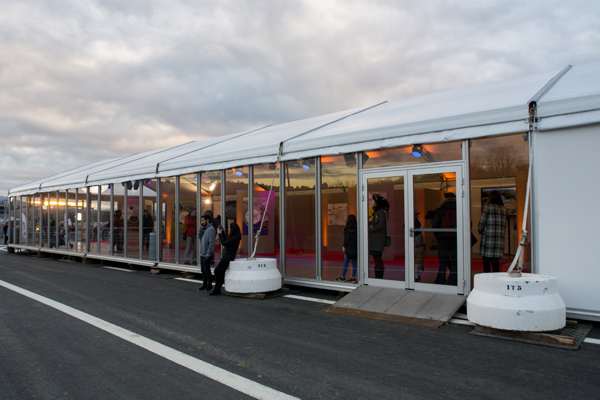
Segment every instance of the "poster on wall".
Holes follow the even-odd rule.
[[[338,225],[345,226],[348,214],[348,207],[347,203],[329,203],[328,206],[328,225]]]
[[[268,206],[269,210],[266,214],[261,228],[261,223],[265,209],[267,206],[267,200],[270,193],[265,191],[263,192],[255,192],[254,195],[252,211],[253,215],[253,236],[260,228],[260,235],[263,236],[268,235],[269,219],[269,214],[273,207],[274,193],[271,193],[271,199]],[[247,212],[243,224],[243,235],[248,235],[249,216],[249,212]]]
[[[503,202],[505,207],[507,211],[508,216],[517,216],[517,198],[516,187],[502,187],[500,188],[482,188],[481,191],[482,211],[483,210],[487,202],[492,191],[498,191],[502,197]]]

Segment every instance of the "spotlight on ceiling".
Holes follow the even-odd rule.
[[[366,153],[368,152],[363,152],[362,155],[362,161],[363,167],[369,159],[370,158],[368,154]]]
[[[139,189],[140,181],[135,181],[133,187],[134,190],[138,190]]]
[[[132,190],[133,186],[131,181],[129,181],[126,183],[127,187],[128,190]]]
[[[309,170],[314,163],[314,159],[312,158],[310,159],[306,159],[302,161],[302,168],[306,170]]]
[[[270,163],[269,166],[269,170],[276,170],[277,168],[277,167],[276,163]]]
[[[416,157],[421,157],[423,154],[423,146],[421,145],[414,145],[412,149],[412,155]]]
[[[238,176],[242,176],[243,174],[244,173],[240,170],[238,170],[234,173]]]

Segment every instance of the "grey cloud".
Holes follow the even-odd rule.
[[[37,1],[1,2],[3,11],[0,17],[0,138],[4,144],[0,167],[6,173],[0,184],[0,194],[12,187],[80,165],[95,161],[346,109],[539,72],[595,60],[600,43],[600,5],[592,0],[531,2],[411,1],[201,1]]]

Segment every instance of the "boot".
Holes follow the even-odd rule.
[[[375,274],[375,278],[379,279],[383,279],[384,272],[385,268],[381,267],[383,268],[375,268],[374,270]]]

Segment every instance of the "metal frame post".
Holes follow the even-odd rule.
[[[253,166],[249,164],[248,169],[248,231],[248,256],[251,256],[253,250],[254,244],[254,221],[253,217],[254,205],[254,197],[253,193],[254,185],[254,175]],[[262,226],[258,228],[262,230]],[[268,213],[268,209],[266,212]]]
[[[285,184],[286,172],[285,174],[286,168],[284,167],[288,164],[285,162],[279,162],[279,192],[280,200],[279,198],[280,205],[279,210],[280,216],[279,220],[280,230],[280,236],[279,240],[280,246],[280,270],[283,280],[286,274],[286,209],[285,205],[286,201],[286,188]]]
[[[161,183],[161,179],[156,177],[156,215],[155,220],[156,222],[157,234],[155,238],[156,244],[156,263],[161,262],[162,240],[162,214]]]
[[[175,233],[175,264],[179,264],[180,260],[179,235],[180,237],[179,230],[179,213],[180,195],[179,191],[180,187],[180,177],[179,175],[175,177],[175,202],[173,212],[173,222],[175,230],[174,235]]]
[[[320,281],[322,278],[322,246],[323,242],[322,233],[322,212],[321,207],[322,203],[321,198],[322,191],[321,184],[321,161],[320,157],[315,157],[315,208],[315,220],[316,252],[316,279]]]
[[[123,239],[123,257],[126,258],[128,257],[128,251],[127,253],[128,248],[127,243],[128,245],[128,220],[127,216],[128,204],[128,188],[127,183],[125,183],[123,193],[123,202],[124,216]]]
[[[115,246],[114,228],[114,184],[110,184],[112,185],[109,185],[110,191],[110,218],[109,223],[110,229],[109,233],[110,251],[109,253],[112,257],[114,254],[114,244]]]
[[[140,180],[138,188],[140,193],[138,194],[139,198],[138,211],[139,216],[138,225],[139,230],[138,235],[138,257],[141,261],[143,258],[143,212],[145,209],[143,194],[143,184],[144,180]]]

